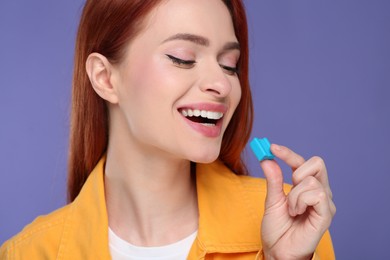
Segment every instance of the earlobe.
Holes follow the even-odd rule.
[[[108,61],[106,57],[98,53],[93,53],[88,56],[86,63],[86,70],[90,81],[93,88],[98,95],[105,100],[113,104],[118,103],[117,91],[112,83],[111,77],[112,69],[112,64]]]

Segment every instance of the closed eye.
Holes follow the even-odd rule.
[[[192,60],[184,60],[168,54],[165,55],[173,62],[173,64],[181,68],[189,69],[195,66],[196,61]]]
[[[238,74],[239,71],[237,67],[233,67],[222,65],[220,63],[220,67],[224,70],[225,70],[228,75],[234,75]]]

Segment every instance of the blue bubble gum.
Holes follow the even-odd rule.
[[[255,138],[250,142],[250,146],[252,150],[256,156],[259,161],[267,160],[271,160],[274,159],[274,155],[272,153],[270,149],[271,144],[267,138]]]

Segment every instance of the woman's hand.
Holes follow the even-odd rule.
[[[324,233],[329,227],[336,210],[336,208],[332,200],[332,194],[329,184],[326,168],[323,160],[318,157],[313,157],[307,161],[286,147],[280,146],[273,144],[271,148],[272,153],[292,168],[293,172],[292,178],[293,182],[292,190],[286,195],[283,190],[283,177],[281,169],[275,160],[266,160],[261,162],[261,166],[264,172],[267,182],[267,194],[261,232],[263,247],[263,252],[266,259],[310,259]]]

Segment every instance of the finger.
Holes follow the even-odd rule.
[[[271,146],[271,152],[277,157],[283,161],[293,169],[293,171],[298,168],[305,163],[305,159],[301,156],[290,149],[284,146],[273,144]]]
[[[301,193],[298,198],[297,204],[295,209],[296,215],[301,215],[307,212],[308,207],[311,207],[319,218],[313,218],[318,223],[312,223],[313,225],[318,227],[318,225],[325,226],[323,223],[330,224],[331,220],[333,216],[329,207],[329,199],[326,193],[323,189],[317,189]]]
[[[310,176],[306,178],[301,182],[298,185],[294,186],[287,196],[288,196],[288,200],[289,212],[291,216],[295,216],[299,213],[296,212],[299,196],[303,193],[310,191],[321,189],[322,189],[322,185],[320,183],[315,177]]]
[[[293,172],[292,180],[294,185],[296,185],[301,182],[306,178],[310,176],[312,176],[319,180],[320,183],[322,184],[326,191],[329,197],[331,198],[333,197],[329,184],[327,172],[325,164],[322,158],[316,156],[311,158],[307,161],[300,167]]]
[[[260,163],[263,171],[266,178],[267,184],[267,194],[265,204],[266,209],[272,207],[285,199],[286,196],[283,189],[283,176],[282,171],[276,161],[272,160],[265,160]]]
[[[332,216],[333,217],[336,213],[336,207],[333,200],[331,198],[329,201],[329,206]]]

